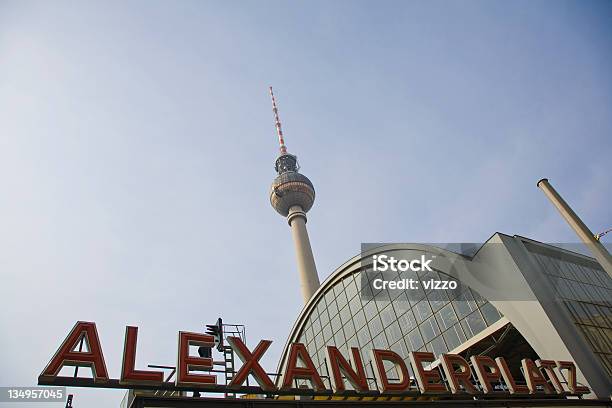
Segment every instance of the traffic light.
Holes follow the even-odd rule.
[[[223,344],[223,328],[222,319],[219,317],[215,325],[206,325],[206,334],[214,336],[217,350],[222,352],[224,347]]]
[[[212,358],[212,349],[209,347],[200,346],[198,349],[198,353],[200,357],[205,358]]]

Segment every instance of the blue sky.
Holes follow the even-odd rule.
[[[361,242],[483,242],[497,231],[553,242],[574,242],[577,238],[534,184],[546,176],[595,232],[612,226],[610,167],[612,147],[612,3],[600,1],[384,1],[237,2],[187,1],[35,2],[3,0],[0,5],[0,268],[2,274],[0,320],[1,385],[31,385],[76,320],[96,320],[111,377],[118,377],[125,324],[140,325],[138,365],[174,363],[178,330],[197,330],[220,315],[227,321],[245,323],[250,341],[265,337],[274,340],[265,364],[272,371],[301,302],[288,224],[270,207],[267,196],[277,147],[267,86],[274,85],[289,150],[299,156],[303,172],[313,181],[318,195],[307,224],[321,278],[359,251]],[[75,390],[75,406],[104,407],[120,404],[121,391]]]

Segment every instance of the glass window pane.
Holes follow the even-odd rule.
[[[327,309],[322,309],[320,312],[319,318],[322,326],[329,322],[330,317],[329,316]]]
[[[381,318],[382,318],[383,324],[385,327],[397,320],[394,309],[393,308],[391,304],[390,304],[382,310],[380,314]]]
[[[429,299],[430,304],[434,311],[437,311],[449,302],[449,300],[445,290],[434,290],[429,294],[427,295],[428,301]]]
[[[430,316],[431,316],[433,312],[432,311],[428,301],[427,300],[423,300],[416,305],[415,310],[415,318],[416,316],[418,322],[422,322]]]
[[[411,305],[407,298],[405,294],[401,294],[393,303],[393,306],[397,315],[398,316],[399,316],[411,309]]]
[[[350,337],[357,333],[356,332],[356,331],[352,321],[348,321],[343,327],[344,333],[345,331],[345,336]]]
[[[328,323],[323,329],[323,337],[326,343],[332,339],[332,332],[331,327]]]
[[[390,343],[394,343],[398,341],[403,338],[398,322],[394,322],[385,329],[386,334],[388,339]]]
[[[418,328],[416,328],[408,334],[408,339],[410,343],[411,349],[411,351],[418,351],[423,345],[423,341],[420,333]]]
[[[336,346],[342,346],[345,344],[345,340],[346,340],[342,330],[338,330],[334,335],[334,342]]]
[[[325,296],[322,296],[320,299],[318,304],[317,305],[317,312],[320,314],[322,310],[327,308],[327,304],[325,301]]]
[[[406,334],[416,327],[417,326],[417,322],[412,311],[409,311],[397,319],[403,333]]]
[[[372,336],[377,336],[383,330],[383,326],[380,317],[377,315],[368,323]]]
[[[439,311],[437,315],[442,326],[447,329],[451,327],[457,323],[458,319],[453,308],[452,308],[451,304],[448,304]]]
[[[354,322],[356,330],[358,330],[366,324],[366,317],[363,311],[361,310],[354,315]]]
[[[352,313],[354,314],[359,310],[361,310],[362,306],[359,296],[355,296],[357,297],[353,297],[349,302],[349,307]]]
[[[471,329],[466,320],[465,319],[460,321],[460,324],[467,337],[470,338],[474,336],[474,334]]]
[[[305,344],[309,342],[309,338],[305,330],[304,330],[299,338],[299,342],[303,343]]]
[[[315,333],[319,333],[321,330],[322,329],[321,324],[319,319],[315,319],[313,322],[313,332]]]
[[[358,336],[351,336],[347,341],[347,346],[350,347],[355,347],[359,348],[359,343],[357,337]]]
[[[328,310],[330,317],[335,315],[337,314],[339,310],[337,305],[334,299],[328,299]]]
[[[318,333],[320,334],[315,335],[314,340],[315,347],[318,349],[322,347],[324,344],[325,343],[323,338],[322,333]]]
[[[442,337],[438,336],[431,341],[431,345],[432,351],[434,354],[437,359],[441,354],[449,352],[448,351],[448,349]]]
[[[378,349],[387,349],[389,345],[386,338],[384,333],[380,333],[379,335],[374,338],[373,342],[372,342],[374,347]]]
[[[370,301],[364,306],[364,310],[367,320],[371,320],[378,312],[374,301]]]
[[[357,335],[359,342],[359,344],[363,347],[373,339],[370,335],[369,330],[367,326],[365,326],[359,330],[358,331]]]
[[[486,324],[482,316],[478,310],[476,310],[476,311],[469,315],[466,319],[474,335],[480,332],[486,328]]]
[[[422,288],[411,290],[410,290],[408,294],[408,297],[410,302],[412,306],[414,306],[425,297],[425,293]]]
[[[344,284],[345,282],[346,294],[348,299],[351,299],[357,295],[357,286],[353,279],[349,277],[349,278],[345,279]]]
[[[434,337],[440,334],[438,326],[433,316],[432,316],[420,325],[419,327],[421,331],[424,341],[427,342],[431,341]]]
[[[332,319],[331,322],[331,326],[332,332],[336,332],[338,330],[342,327],[342,324],[339,315],[335,315]]]
[[[457,347],[462,343],[460,340],[455,328],[453,327],[443,333],[443,336],[449,348],[449,350],[452,350]]]
[[[350,311],[348,306],[345,306],[340,312],[340,317],[343,325],[352,320],[351,312]]]
[[[453,306],[460,320],[466,316],[473,311],[473,303],[465,300],[457,300],[452,303]]]
[[[338,305],[339,309],[343,307],[347,304],[348,300],[346,296],[344,285],[340,282],[334,287],[334,292],[336,296],[336,301]]]
[[[481,306],[481,311],[488,325],[492,324],[500,319],[500,314],[494,306],[488,302]]]

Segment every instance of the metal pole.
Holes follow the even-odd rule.
[[[544,178],[538,181],[537,185],[545,194],[561,214],[566,221],[592,253],[595,258],[606,272],[612,277],[612,258],[604,246],[599,241],[595,239],[594,235],[583,222],[567,203],[550,184],[546,178]]]

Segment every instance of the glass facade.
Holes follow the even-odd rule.
[[[432,351],[436,356],[454,349],[500,319],[501,315],[491,304],[472,290],[467,288],[453,298],[448,298],[446,291],[427,291],[420,289],[420,293],[409,300],[403,291],[383,291],[383,297],[378,293],[374,301],[360,295],[361,271],[347,275],[326,290],[324,294],[319,296],[298,337],[298,341],[305,344],[321,375],[330,376],[325,361],[325,346],[335,345],[348,357],[350,347],[357,347],[361,350],[368,377],[373,378],[372,366],[368,354],[371,349],[391,349],[407,360],[409,351]],[[390,379],[395,376],[394,368],[390,366],[388,372]],[[427,272],[427,278],[437,277],[438,272]],[[446,275],[440,274],[439,279],[449,279]],[[370,386],[375,387],[374,381],[370,379]]]
[[[564,254],[562,257],[531,251],[541,269],[549,278],[551,285],[555,290],[557,296],[561,299],[572,317],[573,321],[605,368],[612,378],[612,278],[595,263],[585,261],[578,257],[572,257]]]

